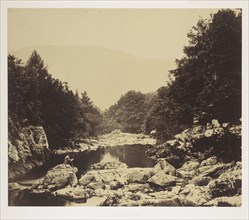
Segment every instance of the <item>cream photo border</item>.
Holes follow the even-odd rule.
[[[1,74],[1,121],[0,134],[1,146],[0,150],[1,160],[0,194],[1,198],[0,209],[0,219],[70,219],[248,219],[248,136],[249,132],[248,127],[248,1],[178,1],[117,1],[50,1],[10,1],[6,1],[0,0],[1,8]],[[177,8],[181,9],[194,8],[242,8],[242,40],[242,97],[242,159],[243,167],[242,171],[243,175],[242,184],[242,207],[235,208],[235,207],[149,207],[8,207],[8,133],[7,104],[7,56],[8,52],[7,43],[8,39],[7,32],[7,14],[9,8]]]

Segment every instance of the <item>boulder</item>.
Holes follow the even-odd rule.
[[[16,150],[16,146],[15,148],[13,144],[12,146],[12,144],[9,140],[8,145],[8,157],[10,164],[11,162],[15,163],[19,161],[20,160],[17,149]]]
[[[124,185],[124,183],[117,180],[113,181],[110,183],[110,189],[112,190],[116,190],[123,187]]]
[[[196,170],[190,171],[178,170],[179,174],[180,172],[180,177],[183,178],[187,179],[191,179],[197,175],[197,171]]]
[[[148,182],[156,185],[162,187],[175,186],[176,184],[177,181],[178,183],[180,179],[176,177],[169,175],[165,174],[163,171],[160,171],[149,179],[148,178]]]
[[[214,165],[218,163],[218,159],[217,156],[211,156],[213,157],[209,157],[208,159],[202,161],[200,165],[200,167],[205,166],[207,166]]]
[[[198,206],[201,206],[206,203],[211,199],[209,193],[208,194],[208,189],[209,188],[205,187],[196,186],[192,188],[188,194],[186,198],[187,199],[191,201]]]
[[[93,182],[89,183],[86,187],[94,190],[101,189],[105,189],[105,184],[102,182]]]
[[[79,183],[82,185],[86,185],[91,182],[102,182],[106,184],[110,184],[113,181],[119,180],[122,184],[125,184],[126,182],[126,178],[124,178],[124,175],[127,174],[127,169],[125,168],[123,169],[112,169],[94,170],[88,171],[85,175],[80,178]]]
[[[196,176],[191,180],[188,182],[191,183],[195,185],[196,186],[203,186],[208,185],[208,184],[212,179],[211,177],[205,176]]]
[[[70,201],[79,202],[86,202],[87,199],[89,195],[83,187],[78,186],[76,187],[68,187],[61,189],[57,190],[54,192],[53,193],[54,196]]]
[[[214,128],[214,134],[219,137],[222,137],[225,133],[224,129],[221,127],[216,127],[218,128]]]
[[[85,186],[91,182],[96,181],[96,180],[95,176],[90,174],[91,175],[88,174],[86,174],[82,176],[79,180],[79,184],[83,186]]]
[[[221,173],[219,172],[223,172],[223,171],[226,167],[226,165],[224,164],[215,164],[217,165],[213,165],[205,166],[201,167],[198,169],[200,177],[201,176],[208,176],[213,177],[213,178],[218,176]]]
[[[178,169],[180,171],[178,172],[185,171],[192,171],[197,169],[200,165],[200,164],[199,162],[195,160],[190,160],[192,161],[188,161],[184,163],[182,167]]]
[[[129,168],[124,175],[124,178],[126,178],[129,184],[130,183],[146,183],[148,179],[152,176],[154,172],[153,173],[153,168]]]
[[[177,195],[178,195],[181,189],[181,186],[174,186],[171,191],[173,193]]]
[[[13,191],[17,190],[18,191],[28,189],[28,187],[20,185],[21,184],[14,182],[12,182],[8,184],[8,189],[9,191]]]
[[[158,159],[157,163],[154,167],[154,172],[157,173],[161,171],[162,171],[166,174],[174,176],[176,176],[176,172],[177,172],[175,168],[166,161],[166,159]]]
[[[181,202],[180,202],[179,198],[175,197],[171,197],[167,198],[152,198],[140,200],[142,201],[138,203],[140,204],[138,205],[143,206],[155,206],[153,207],[158,206],[168,206],[172,207],[181,206]]]
[[[212,137],[214,134],[214,130],[212,129],[207,129],[204,134],[204,136],[208,138],[208,137]]]
[[[212,124],[213,128],[217,128],[221,127],[221,125],[217,119],[213,119],[212,122]]]
[[[241,207],[242,205],[242,199],[240,194],[239,196],[225,197],[219,197],[212,200],[204,204],[206,206],[220,206],[227,207],[225,206],[231,207],[229,206],[236,207]]]
[[[235,169],[238,167],[235,167],[223,173],[216,179],[211,181],[208,185],[210,192],[210,196],[211,194],[212,198],[227,196],[233,196],[237,194],[240,194],[241,192],[242,174],[241,169]]]
[[[63,188],[67,186],[68,185],[74,186],[78,184],[78,180],[76,176],[77,170],[78,172],[77,168],[74,167],[74,168],[68,164],[62,164],[55,166],[55,167],[48,171],[44,179],[42,184],[43,188],[51,190],[55,190]]]
[[[123,196],[116,192],[114,193],[112,193],[106,197],[106,199],[99,205],[102,206],[118,206],[119,204],[119,202],[122,197]]]

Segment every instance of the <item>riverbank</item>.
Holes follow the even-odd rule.
[[[241,125],[234,125],[226,123],[220,124],[216,120],[212,120],[212,123],[208,123],[206,126],[196,125],[175,136],[175,139],[167,141],[163,144],[150,147],[147,151],[147,155],[154,159],[152,166],[143,167],[131,166],[120,161],[110,161],[110,155],[107,155],[107,161],[103,161],[99,163],[92,163],[85,172],[79,170],[83,164],[79,164],[78,168],[70,166],[69,164],[59,164],[48,170],[45,176],[35,183],[26,186],[21,183],[9,183],[10,206],[19,204],[17,198],[33,197],[34,201],[44,200],[44,197],[49,198],[50,204],[55,205],[110,206],[234,206],[239,207],[242,205],[241,194],[242,173],[241,152]],[[104,148],[108,150],[112,147],[116,150],[119,143],[131,143],[136,144],[135,140],[140,140],[144,145],[153,144],[155,140],[143,135],[125,134],[119,131],[116,131],[111,134],[106,135],[96,141],[96,149]],[[126,145],[119,153],[120,158],[132,157],[139,161],[143,159],[132,152],[132,154],[125,154]],[[85,151],[95,153],[96,151],[89,149]],[[89,162],[81,159],[85,164]],[[98,158],[104,158],[100,154]],[[137,149],[138,145],[133,147]],[[44,205],[47,205],[47,199]]]
[[[123,163],[110,162],[103,164],[93,164],[92,169],[78,179],[76,178],[77,169],[65,164],[58,165],[49,171],[45,177],[38,184],[28,187],[22,186],[16,183],[9,183],[10,197],[10,202],[17,192],[23,192],[25,191],[37,196],[39,200],[39,196],[46,195],[51,197],[51,199],[59,199],[68,204],[75,203],[79,205],[108,206],[241,206],[241,183],[242,179],[241,168],[241,162],[223,163],[218,162],[217,158],[213,157],[202,161],[193,161],[185,163],[181,168],[176,169],[164,159],[160,159],[154,167],[150,168],[129,168]]]
[[[74,149],[73,147],[68,147],[61,149],[53,150],[52,153],[54,154],[61,155],[71,153],[73,153],[95,151],[99,149],[110,147],[128,145],[146,145],[153,146],[157,143],[155,139],[143,134],[138,134],[124,133],[117,129],[118,130],[115,130],[110,133],[102,135],[94,139],[89,139],[82,141],[78,141],[76,145],[75,143]]]

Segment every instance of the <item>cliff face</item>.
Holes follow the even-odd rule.
[[[14,122],[10,117],[7,123],[9,123],[8,132],[8,176],[9,180],[11,180],[21,176],[27,173],[36,167],[40,166],[44,164],[48,153],[48,147],[49,149],[47,138],[43,127],[39,126],[35,126],[21,127],[18,123]]]

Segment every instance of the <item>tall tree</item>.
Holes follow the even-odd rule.
[[[172,80],[169,85],[158,90],[158,97],[154,109],[147,118],[147,124],[157,129],[161,139],[170,137],[185,127],[191,125],[195,117],[199,118],[200,123],[204,123],[213,118],[217,118],[220,122],[229,121],[237,121],[241,116],[241,22],[241,12],[237,13],[231,10],[220,10],[208,20],[200,19],[195,27],[194,26],[188,35],[189,41],[189,45],[184,48],[184,56],[180,60],[176,60],[177,68],[170,72]],[[153,126],[153,117],[156,121]]]

